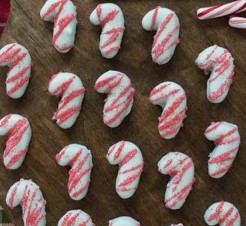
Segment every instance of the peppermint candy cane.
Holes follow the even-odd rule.
[[[210,102],[215,103],[219,103],[223,101],[226,97],[229,91],[230,87],[232,83],[232,79],[234,75],[234,60],[230,52],[226,49],[215,45],[210,47],[209,47],[200,53],[196,60],[196,63],[200,69],[204,69],[206,74],[208,74],[210,70],[211,72],[210,76],[207,82],[207,97]]]
[[[240,136],[237,125],[232,124],[227,122],[221,121],[222,122],[211,123],[211,124],[205,131],[205,137],[209,140],[214,142],[216,146],[209,156],[208,167],[209,175],[214,178],[220,178],[226,174],[232,166],[233,162],[236,157],[239,148],[240,142]]]
[[[102,32],[100,37],[100,41],[99,48],[101,52],[102,56],[109,59],[114,57],[118,52],[121,46],[121,44],[125,28],[124,25],[124,17],[122,11],[118,5],[111,3],[105,3],[103,4],[99,4],[93,11],[90,16],[90,22],[95,25],[100,25],[102,28]]]
[[[65,73],[61,72],[60,73],[53,75],[49,83],[48,87],[48,91],[49,91],[51,95],[54,95],[58,97],[62,96],[61,100],[60,100],[57,111],[54,113],[53,120],[56,120],[57,125],[61,128],[66,129],[72,127],[80,113],[82,102],[84,97],[85,89],[79,77],[74,74],[65,72]]]
[[[158,164],[158,170],[161,174],[170,175],[172,179],[168,182],[167,186],[164,200],[167,208],[174,209],[172,210],[180,209],[183,205],[192,188],[193,183],[195,182],[194,173],[194,165],[192,159],[188,156],[182,153],[178,152],[170,152],[162,157]]]
[[[228,226],[241,226],[241,220],[239,212],[237,208],[232,204],[228,202],[223,201],[212,204],[208,209],[207,209],[204,215],[204,219],[207,224],[213,226],[211,225]]]
[[[229,25],[232,27],[241,29],[246,30],[246,18],[233,16],[233,18],[232,16],[229,20]]]
[[[106,158],[111,165],[119,164],[119,168],[117,177],[116,182],[116,191],[119,196],[124,199],[131,198],[129,197],[133,196],[137,189],[141,174],[143,170],[144,163],[142,154],[139,148],[134,144],[130,142],[126,141],[120,141],[109,148]]]
[[[68,191],[70,196],[73,200],[79,200],[83,199],[86,195],[88,191],[89,185],[91,180],[90,179],[91,171],[93,166],[91,152],[85,146],[77,144],[70,144],[62,149],[56,156],[56,160],[59,165],[64,166],[68,165],[72,167],[69,171]]]
[[[168,139],[174,138],[178,133],[180,129],[183,125],[183,121],[186,117],[187,105],[186,94],[182,87],[177,84],[173,82],[163,82],[157,86],[151,91],[150,96],[150,100],[152,104],[161,106],[163,109],[161,117],[159,117],[159,122],[158,129],[159,133],[163,138]]]
[[[22,209],[22,216],[24,223],[25,226],[45,226],[46,224],[46,215],[45,208],[46,202],[43,197],[42,193],[38,185],[31,180],[27,180],[21,179],[21,180],[12,185],[8,191],[6,198],[6,202],[9,207],[13,208],[17,206],[17,205],[21,205]]]
[[[202,20],[215,18],[224,16],[232,14],[236,14],[246,10],[246,0],[238,0],[233,2],[221,5],[218,5],[210,7],[201,8],[197,10],[197,15],[198,19]]]
[[[41,19],[45,21],[54,21],[53,36],[53,38],[52,43],[57,50],[58,52],[65,53],[69,51],[74,45],[76,31],[77,19],[76,7],[74,5],[71,0],[47,0],[40,12]]]
[[[0,50],[0,66],[8,66],[9,68],[6,81],[6,92],[8,96],[14,99],[16,99],[22,97],[28,85],[31,74],[31,59],[30,55],[28,51],[25,47],[20,45],[16,43],[12,43],[5,46]]]
[[[122,216],[117,218],[116,218],[109,221],[109,226],[140,226],[140,223],[134,219],[130,217],[126,216]]]
[[[123,120],[130,112],[132,107],[135,90],[131,85],[131,80],[124,74],[120,72],[116,71],[108,71],[99,77],[95,84],[94,88],[100,93],[106,93],[108,94],[107,98],[105,102],[103,113],[103,120],[106,125],[112,128],[119,126]]]
[[[146,30],[150,31],[157,30],[157,32],[154,38],[152,48],[152,59],[155,63],[160,64],[165,64],[169,62],[173,55],[177,45],[180,42],[179,37],[179,33],[180,25],[179,20],[175,13],[169,9],[158,6],[154,9],[150,11],[146,14],[142,20],[142,27]]]
[[[6,146],[3,157],[5,167],[8,169],[15,169],[19,168],[22,164],[28,151],[28,149],[32,134],[31,128],[28,119],[20,115],[16,114],[10,114],[3,117],[0,121],[0,136],[8,135],[8,139],[6,143]]]
[[[70,210],[72,211],[68,211],[59,221],[57,225],[58,226],[95,226],[95,225],[92,221],[91,217],[88,214],[81,210]]]

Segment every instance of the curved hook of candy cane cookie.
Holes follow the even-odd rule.
[[[46,224],[46,215],[45,208],[46,202],[43,197],[42,193],[38,185],[31,180],[27,180],[21,179],[21,180],[12,185],[8,191],[6,198],[6,202],[9,207],[13,208],[17,206],[17,205],[21,205],[22,209],[22,216],[24,223],[25,226],[35,225],[36,226],[45,226]]]
[[[5,167],[8,169],[15,169],[19,168],[22,164],[28,151],[29,144],[31,139],[32,133],[29,121],[24,117],[20,115],[16,114],[10,114],[3,117],[0,121],[0,136],[8,135],[8,139],[6,143],[6,146],[3,157]]]
[[[150,100],[152,104],[161,106],[163,109],[161,117],[159,117],[158,130],[162,138],[169,139],[174,138],[178,133],[180,129],[183,125],[183,121],[186,117],[187,105],[187,101],[186,94],[182,87],[177,84],[173,82],[163,82],[157,86],[151,91],[150,96]]]
[[[66,213],[59,221],[57,225],[58,226],[95,226],[94,222],[93,224],[91,217],[90,218],[89,214],[88,214],[83,211],[78,209],[79,210],[71,210]]]
[[[140,226],[140,223],[134,219],[130,217],[126,216],[120,216],[122,217],[115,218],[109,221],[109,226]]]
[[[119,164],[119,168],[117,177],[116,182],[116,191],[121,198],[125,199],[129,198],[134,195],[134,194],[137,189],[139,182],[141,174],[143,170],[144,163],[142,154],[139,148],[134,144],[130,142],[126,141],[121,141],[117,143],[110,147],[106,157],[108,161],[111,165],[114,165]]]
[[[25,47],[20,45],[16,43],[12,43],[5,46],[0,50],[0,66],[8,66],[9,68],[6,81],[6,92],[8,96],[14,99],[16,99],[22,97],[29,83],[29,81],[31,74],[31,59],[30,55],[28,51]]]
[[[195,61],[199,68],[205,70],[205,74],[208,74],[210,70],[211,72],[210,76],[207,82],[207,97],[210,102],[215,103],[219,103],[223,101],[226,97],[229,91],[230,87],[232,83],[232,79],[234,75],[234,60],[230,52],[226,49],[215,45],[208,48],[201,52]]]
[[[60,73],[53,75],[49,83],[48,87],[48,91],[49,91],[51,95],[54,95],[58,97],[62,96],[62,97],[59,103],[57,111],[54,113],[53,120],[56,120],[57,125],[61,128],[66,129],[72,127],[80,113],[82,102],[84,97],[85,89],[79,77],[74,74],[65,72],[60,72]]]
[[[246,30],[246,18],[233,16],[229,19],[229,25],[232,27],[244,30]]]
[[[180,209],[183,205],[192,188],[193,183],[195,182],[194,173],[194,165],[192,159],[188,156],[182,153],[178,152],[170,152],[162,157],[158,164],[158,170],[161,174],[170,175],[172,179],[168,182],[167,186],[164,200],[167,208],[174,209],[172,210]]]
[[[152,48],[152,60],[158,64],[165,64],[169,62],[173,55],[176,47],[179,42],[180,42],[179,37],[179,33],[180,25],[179,20],[177,16],[174,12],[169,9],[158,6],[154,9],[150,11],[143,17],[142,22],[142,27],[146,30],[150,31],[157,30],[157,32],[154,37]]]
[[[112,128],[119,126],[125,117],[130,113],[133,103],[134,96],[135,90],[131,85],[131,80],[124,74],[120,72],[116,71],[112,71],[110,70],[99,77],[95,84],[94,88],[100,93],[104,93],[108,94],[107,98],[105,102],[103,113],[103,120],[106,125]]]
[[[57,50],[58,52],[65,53],[69,51],[74,45],[76,31],[77,19],[76,7],[74,5],[71,0],[47,0],[40,12],[40,16],[42,20],[47,21],[54,21],[53,36],[53,38],[52,43]]]
[[[102,28],[102,32],[100,37],[100,41],[99,48],[101,52],[102,56],[109,59],[114,57],[118,52],[121,46],[123,35],[125,29],[124,24],[124,17],[122,11],[118,5],[111,3],[105,3],[103,4],[99,4],[93,11],[90,16],[90,20],[92,24],[96,25],[100,25]]]
[[[239,148],[240,142],[240,135],[237,126],[233,124],[226,122],[222,121],[220,122],[213,122],[205,131],[205,137],[209,140],[214,142],[216,146],[212,152],[209,155],[208,167],[209,175],[214,178],[220,178],[226,174],[232,166],[233,162],[236,157]]]
[[[79,200],[83,199],[86,195],[88,191],[89,185],[91,180],[90,179],[91,171],[93,166],[91,152],[85,146],[77,144],[70,144],[62,149],[56,156],[56,160],[59,165],[64,166],[68,165],[72,167],[69,171],[68,191],[70,196],[73,200]]]
[[[230,203],[225,201],[221,201],[213,204],[207,209],[204,215],[204,219],[207,224],[207,225],[214,226],[212,225],[227,226],[241,226],[241,220],[240,215],[238,210],[234,205]]]

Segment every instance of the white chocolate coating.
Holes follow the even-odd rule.
[[[230,18],[229,21],[229,25],[232,27],[240,29],[246,30],[246,18],[242,17],[241,17],[234,16]]]
[[[140,226],[140,223],[134,219],[130,217],[126,216],[120,216],[122,217],[115,218],[109,221],[109,226]]]

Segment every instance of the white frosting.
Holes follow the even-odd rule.
[[[140,226],[140,223],[134,219],[130,217],[126,216],[122,216],[117,218],[116,218],[109,221],[109,226]]]
[[[59,103],[58,108],[54,115],[52,119],[55,120],[58,126],[64,129],[70,128],[75,122],[80,112],[85,90],[81,81],[79,77],[74,74],[65,72],[60,72],[60,73],[53,75],[50,81],[48,86],[48,90],[51,94],[56,96],[58,97],[62,96],[62,97]]]
[[[8,96],[14,99],[16,99],[22,97],[29,83],[29,81],[31,74],[31,59],[30,55],[28,51],[25,47],[20,45],[16,43],[12,43],[5,46],[0,50],[0,66],[8,66],[9,70],[7,74],[6,85],[6,92]]]
[[[108,153],[106,157],[108,161],[111,165],[114,165],[119,164],[119,168],[117,177],[116,182],[116,191],[121,198],[125,199],[129,198],[134,195],[135,192],[138,186],[141,174],[143,170],[144,163],[142,154],[139,148],[134,144],[130,142],[126,141],[121,141],[117,143],[110,147]]]
[[[53,44],[54,46],[59,52],[64,53],[68,52],[74,45],[76,31],[77,19],[76,7],[74,5],[71,0],[47,0],[40,12],[40,14],[41,18],[45,21],[54,21],[53,38]]]
[[[175,13],[169,9],[158,6],[154,9],[150,11],[143,17],[142,22],[142,27],[146,30],[150,31],[157,30],[157,32],[154,37],[152,48],[152,60],[158,64],[165,64],[169,62],[173,55],[176,47],[179,42],[179,29],[180,25],[179,20]]]
[[[79,200],[83,199],[86,195],[88,191],[89,185],[91,180],[90,179],[91,171],[93,166],[91,152],[85,146],[77,144],[70,144],[62,149],[56,156],[57,163],[62,166],[70,165],[71,167],[70,171],[69,172],[68,191],[71,198],[75,200]]]
[[[180,223],[178,224],[173,224],[170,226],[182,226],[184,225]]]
[[[102,32],[100,36],[100,41],[99,48],[101,52],[102,56],[109,59],[114,57],[118,52],[121,46],[121,44],[125,27],[124,26],[124,17],[122,11],[118,5],[111,3],[105,3],[103,4],[99,4],[93,11],[90,16],[90,20],[92,24],[96,25],[100,25],[102,28]]]
[[[229,20],[229,25],[232,27],[242,29],[246,29],[246,18],[233,16],[233,18],[232,16]]]

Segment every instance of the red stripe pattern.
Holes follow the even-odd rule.
[[[56,160],[59,165],[64,166],[68,165],[72,168],[69,171],[68,190],[70,197],[74,200],[79,200],[83,199],[86,195],[87,194],[90,183],[90,179],[91,171],[93,166],[91,153],[85,146],[77,144],[70,144],[62,149],[56,156]]]
[[[67,212],[59,221],[57,226],[95,226],[95,225],[92,221],[91,217],[86,213],[81,210],[77,209],[79,210],[72,210]]]
[[[233,16],[233,18],[232,16],[229,20],[229,24],[231,27],[238,28],[244,30],[246,30],[246,18]]]
[[[130,142],[126,141],[121,141],[111,146],[106,157],[111,165],[115,165],[118,164],[119,168],[117,177],[116,182],[116,191],[121,198],[125,199],[129,198],[134,195],[134,194],[137,189],[139,182],[141,174],[143,170],[144,163],[142,154],[139,148],[134,144]]]
[[[234,75],[234,60],[230,52],[226,49],[216,45],[209,47],[200,53],[196,60],[196,64],[197,64],[199,68],[204,70],[206,75],[211,71],[210,77],[207,82],[207,97],[210,102],[215,103],[219,103],[223,101],[226,97],[229,91],[230,87],[232,83],[232,79]]]
[[[118,52],[121,47],[121,44],[125,28],[124,25],[124,17],[122,11],[118,5],[111,3],[105,3],[103,4],[99,4],[93,11],[90,16],[90,20],[92,24],[96,25],[100,25],[102,28],[102,32],[100,36],[100,41],[99,48],[103,57],[108,58],[113,58]]]
[[[84,97],[85,89],[79,77],[72,73],[60,72],[60,73],[53,75],[50,81],[48,86],[48,90],[52,96],[53,95],[59,97],[61,96],[61,99],[58,105],[58,108],[54,115],[52,119],[56,121],[57,125],[61,128],[66,129],[72,127],[80,113],[82,102]]]
[[[134,219],[130,217],[126,216],[120,216],[122,217],[118,217],[109,221],[109,226],[140,226],[140,223]]]
[[[2,136],[7,135],[8,139],[6,143],[6,146],[3,157],[5,167],[8,169],[15,169],[19,168],[22,164],[24,160],[27,153],[32,133],[30,125],[28,120],[24,117],[20,115],[16,114],[10,114],[3,117],[0,121],[0,135]]]
[[[54,21],[53,38],[52,42],[54,46],[59,52],[64,53],[68,52],[70,49],[74,47],[75,36],[76,32],[77,18],[76,8],[72,2],[73,1],[67,0],[47,0],[40,12],[41,19],[45,21]]]
[[[159,118],[158,130],[160,135],[165,139],[170,139],[175,137],[178,133],[180,129],[183,125],[183,120],[186,118],[187,104],[186,94],[182,87],[177,84],[173,82],[163,82],[157,86],[151,91],[150,96],[150,101],[155,105],[160,105],[163,109],[162,115]]]
[[[207,224],[210,225],[229,226],[241,226],[241,220],[239,212],[237,208],[231,203],[225,201],[221,201],[213,204],[207,209],[204,215],[204,219]]]
[[[119,126],[125,117],[130,113],[133,103],[134,96],[135,90],[131,85],[131,80],[124,74],[120,72],[116,71],[108,71],[99,77],[95,84],[94,88],[100,93],[104,93],[108,94],[107,98],[105,102],[103,113],[103,120],[106,125],[112,128]]]
[[[170,175],[171,179],[167,185],[164,202],[166,207],[174,210],[180,209],[183,205],[192,188],[193,183],[195,182],[194,173],[194,165],[192,159],[188,156],[182,153],[178,152],[170,152],[163,157],[158,163],[158,170],[161,174]]]
[[[179,37],[180,24],[177,16],[174,12],[169,9],[158,6],[154,9],[148,12],[144,17],[142,21],[142,25],[144,29],[150,31],[157,30],[157,31],[154,37],[152,48],[152,59],[154,63],[161,64],[165,64],[169,62],[173,55],[177,45],[180,42]]]
[[[0,50],[0,66],[8,66],[9,68],[6,81],[6,92],[8,96],[14,99],[16,99],[22,97],[28,85],[31,74],[31,58],[29,53],[27,49],[24,47],[16,43],[12,43],[5,46]]]
[[[205,137],[209,140],[214,142],[216,146],[209,156],[208,167],[209,175],[214,178],[220,178],[226,174],[232,166],[233,162],[236,157],[239,148],[240,142],[240,136],[237,125],[232,124],[227,122],[221,121],[222,122],[211,123],[211,124],[205,131]]]
[[[9,207],[13,208],[17,206],[17,205],[21,205],[22,209],[22,216],[24,223],[25,226],[45,226],[46,224],[46,215],[45,208],[46,202],[43,197],[42,193],[38,185],[33,182],[34,181],[21,179],[21,180],[12,185],[8,191],[6,198],[6,202]]]

